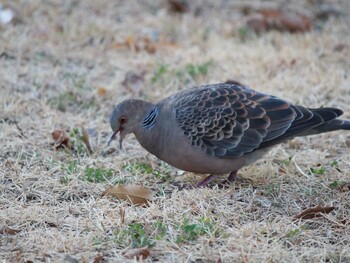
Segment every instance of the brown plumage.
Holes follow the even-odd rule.
[[[238,169],[253,162],[267,152],[271,146],[297,136],[302,136],[342,129],[350,130],[350,122],[337,119],[342,113],[341,109],[331,108],[310,109],[300,106],[293,105],[279,98],[261,93],[245,87],[227,83],[197,87],[178,93],[155,104],[140,100],[126,100],[116,106],[111,114],[110,121],[113,132],[111,139],[120,131],[120,145],[126,134],[133,133],[144,148],[161,159],[178,168],[188,171],[212,175],[203,180],[199,185],[204,185],[215,179],[218,175],[230,173],[229,180],[233,180]]]

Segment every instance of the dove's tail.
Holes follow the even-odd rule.
[[[328,132],[338,130],[350,130],[350,121],[348,120],[335,119],[327,122],[310,130],[310,132],[315,132],[311,134],[314,134]]]
[[[316,134],[333,131],[340,130],[350,130],[350,120],[347,120],[335,119],[344,113],[340,110],[335,108],[319,108],[317,109],[310,109],[312,113],[319,115],[322,118],[324,122],[321,124],[317,126],[314,127],[305,133],[308,133],[302,135],[309,135]]]
[[[339,109],[329,107],[313,109],[308,109],[301,106],[292,106],[296,112],[296,116],[290,127],[282,135],[266,141],[260,144],[259,148],[263,148],[272,146],[278,143],[283,142],[289,139],[296,137],[305,136],[328,132],[342,129],[345,130],[350,130],[350,120],[346,120],[336,119],[343,114],[343,111]]]

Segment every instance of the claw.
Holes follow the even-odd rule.
[[[198,187],[202,187],[207,186],[210,182],[214,181],[218,176],[219,178],[219,175],[210,175],[208,176],[202,180],[203,181],[198,182],[196,186]]]

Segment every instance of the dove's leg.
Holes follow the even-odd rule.
[[[227,181],[230,182],[232,182],[236,180],[237,171],[232,171],[228,177],[227,176]]]
[[[207,185],[214,180],[220,176],[218,175],[210,175],[208,176],[204,179],[201,181],[197,183],[197,187],[202,187]]]

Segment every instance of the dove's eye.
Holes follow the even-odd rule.
[[[123,117],[120,117],[119,121],[121,125],[126,123],[127,122],[127,118],[125,116],[121,116]]]

